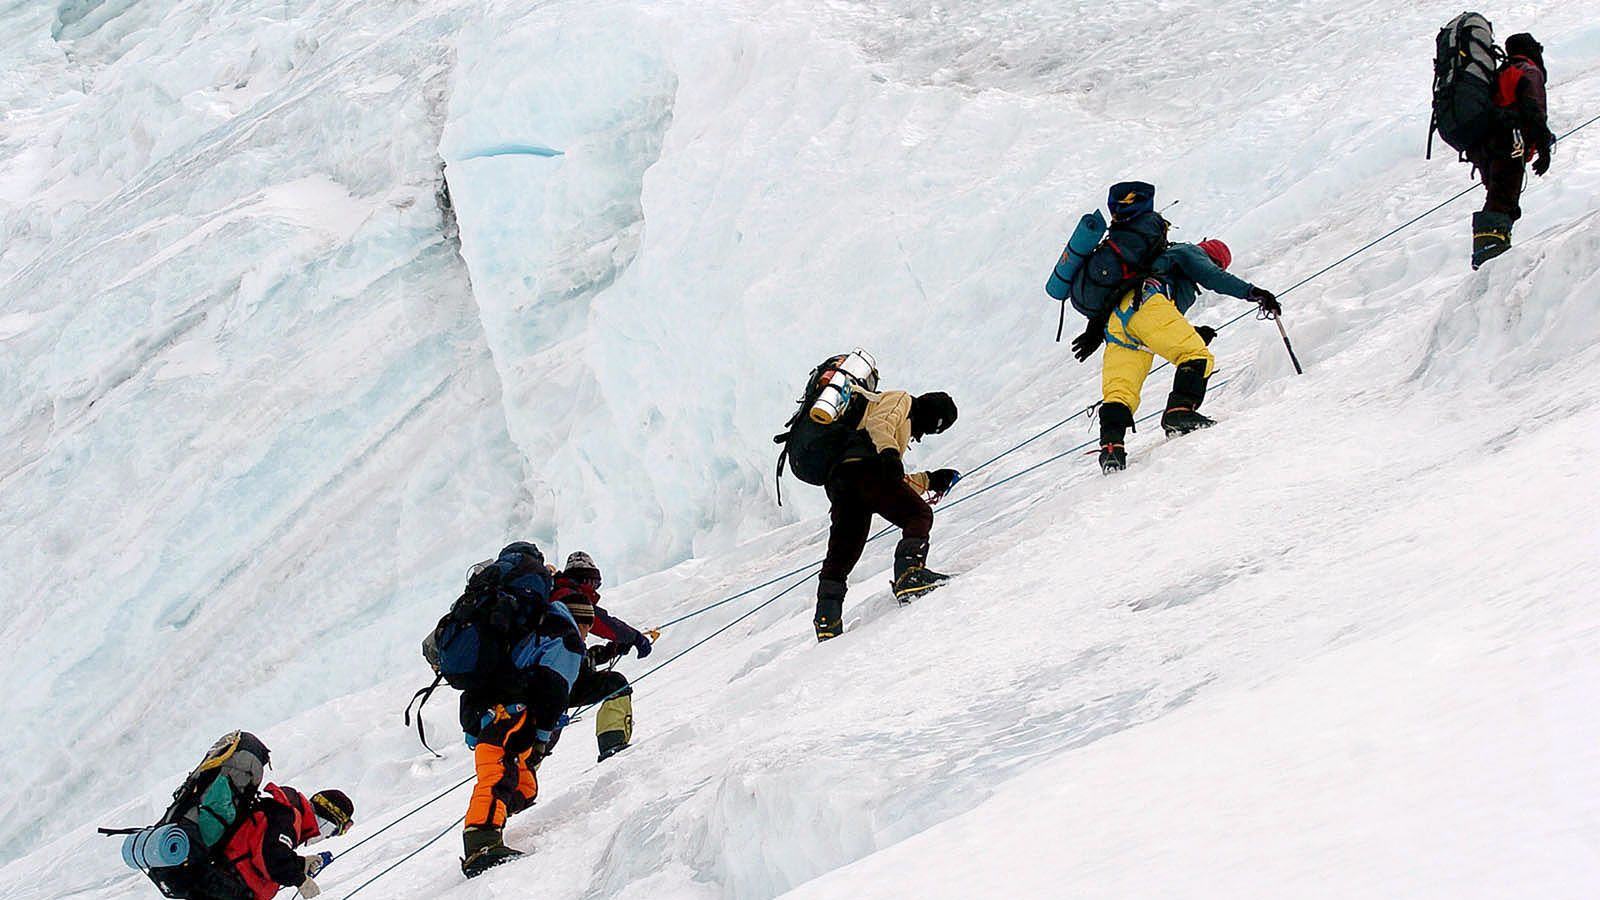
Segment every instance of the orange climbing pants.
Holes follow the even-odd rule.
[[[477,780],[472,793],[465,822],[466,827],[483,826],[502,828],[509,816],[527,808],[536,798],[538,790],[537,780],[529,759],[534,741],[534,728],[526,708],[520,705],[496,705],[485,714],[494,717],[478,731],[474,757]]]

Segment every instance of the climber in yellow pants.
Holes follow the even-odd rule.
[[[1222,241],[1213,239],[1194,244],[1171,244],[1154,263],[1151,276],[1124,295],[1106,319],[1102,334],[1087,333],[1072,345],[1079,359],[1086,359],[1102,337],[1105,343],[1102,378],[1103,402],[1100,411],[1101,432],[1099,461],[1105,473],[1126,468],[1125,434],[1134,424],[1133,414],[1139,407],[1142,388],[1157,354],[1173,364],[1176,372],[1161,423],[1167,436],[1180,435],[1215,423],[1199,411],[1215,361],[1207,345],[1217,332],[1209,327],[1195,328],[1184,317],[1202,287],[1257,303],[1264,312],[1276,316],[1282,309],[1273,294],[1225,272],[1232,254]]]
[[[1188,398],[1191,412],[1203,398],[1204,386],[1214,367],[1214,357],[1203,338],[1178,310],[1159,280],[1152,278],[1127,293],[1107,322],[1102,377],[1103,401],[1107,404],[1117,403],[1126,407],[1131,415],[1138,410],[1143,385],[1153,365],[1154,355],[1158,355],[1182,370],[1199,373],[1199,398]]]

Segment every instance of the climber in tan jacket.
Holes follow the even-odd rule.
[[[842,632],[842,603],[847,590],[847,578],[862,554],[874,512],[902,529],[902,538],[895,548],[893,591],[902,602],[938,586],[948,577],[926,568],[933,512],[923,493],[943,494],[960,475],[953,468],[906,474],[902,457],[912,441],[945,431],[957,418],[957,408],[947,393],[935,392],[914,396],[900,391],[869,394],[869,402],[843,456],[831,471],[824,486],[831,504],[828,549],[820,575],[814,624],[819,642]]]

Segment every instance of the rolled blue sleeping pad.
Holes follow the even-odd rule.
[[[1045,288],[1048,295],[1056,300],[1065,301],[1069,297],[1074,276],[1085,260],[1100,242],[1107,229],[1107,224],[1101,212],[1097,210],[1082,217],[1054,268]]]
[[[131,868],[146,870],[153,868],[179,865],[187,859],[190,848],[189,834],[177,823],[148,827],[126,837],[122,847],[123,862]]]

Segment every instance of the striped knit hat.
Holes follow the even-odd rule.
[[[574,591],[559,598],[559,601],[567,607],[573,618],[579,624],[592,624],[595,619],[595,609],[585,594]]]

